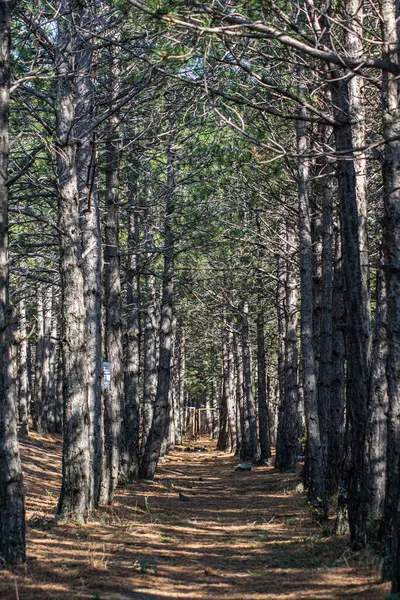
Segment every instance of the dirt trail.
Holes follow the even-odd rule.
[[[270,600],[278,598],[293,599],[345,599],[384,600],[389,589],[380,583],[373,568],[357,565],[361,558],[349,555],[345,539],[327,535],[320,527],[311,523],[311,514],[304,497],[295,491],[299,476],[277,474],[271,467],[257,467],[251,472],[234,471],[238,460],[212,450],[209,443],[205,453],[174,452],[160,465],[154,482],[142,482],[119,490],[113,506],[101,509],[86,526],[58,524],[53,518],[60,484],[61,440],[55,436],[32,435],[22,446],[27,491],[28,559],[26,565],[10,570],[0,570],[0,599],[5,600],[126,600],[130,599],[145,600],[176,599],[191,600]],[[182,502],[179,491],[186,497]]]

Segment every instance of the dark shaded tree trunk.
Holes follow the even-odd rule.
[[[372,348],[371,373],[371,378],[369,396],[369,411],[367,438],[368,485],[369,514],[376,518],[383,514],[384,508],[386,481],[387,449],[388,438],[387,433],[387,418],[389,405],[387,373],[388,350],[387,343],[387,306],[386,289],[382,264],[377,272],[375,322],[374,327],[374,336]]]
[[[337,496],[344,456],[344,419],[345,397],[345,360],[344,327],[345,320],[344,305],[344,293],[340,236],[338,232],[336,241],[335,258],[335,265],[332,284],[332,355],[329,408],[328,449],[327,472],[327,493],[331,496]],[[341,476],[346,478],[347,474],[343,472]]]
[[[385,215],[383,221],[383,232],[387,301],[388,358],[387,365],[388,391],[389,398],[387,430],[387,479],[384,518],[384,534],[385,558],[383,572],[384,577],[392,581],[392,593],[400,593],[400,416],[400,146],[399,135],[400,127],[398,77],[390,73],[385,73],[383,83],[383,135],[386,142],[383,166],[383,190]],[[383,58],[398,64],[398,34],[395,5],[391,0],[380,0],[380,7],[383,48]]]
[[[269,431],[269,423],[268,404],[269,396],[267,393],[267,381],[266,362],[264,317],[262,296],[260,291],[258,295],[257,333],[257,391],[258,413],[259,430],[260,452],[260,462],[263,463],[271,455]],[[259,286],[261,289],[261,276],[259,276]]]
[[[12,393],[11,352],[12,348],[11,315],[9,300],[9,240],[8,217],[8,189],[7,185],[9,148],[9,109],[10,87],[10,50],[11,34],[10,13],[11,3],[7,0],[0,0],[0,7],[0,556],[5,562],[18,563],[25,561],[25,521],[23,477],[17,435],[15,398]]]
[[[243,348],[237,335],[234,336],[235,348],[234,356],[235,366],[235,396],[236,418],[236,454],[240,455],[245,435],[245,429],[248,425],[246,415],[244,395],[243,362]]]
[[[297,269],[292,260],[296,246],[296,236],[292,227],[288,225],[286,230],[287,248],[289,258],[287,262],[285,288],[286,292],[285,303],[285,352],[284,375],[284,391],[283,400],[280,411],[280,420],[278,431],[276,466],[282,471],[293,471],[297,468],[299,433],[299,417],[298,404],[299,400],[298,379],[298,341],[297,336],[298,314],[298,292]]]
[[[332,305],[333,283],[333,174],[329,168],[327,176],[323,182],[324,186],[322,194],[322,244],[321,267],[322,274],[321,283],[321,309],[319,351],[319,363],[317,387],[318,407],[323,458],[326,471],[324,485],[326,494],[330,495],[334,489],[329,487],[329,429],[332,424],[330,420],[331,387],[332,379]]]
[[[365,441],[367,417],[369,332],[365,316],[365,303],[360,251],[358,206],[356,192],[356,175],[352,157],[346,156],[338,161],[340,214],[343,261],[343,272],[345,291],[344,295],[346,315],[345,340],[347,367],[346,392],[350,423],[350,473],[348,503],[349,522],[352,543],[356,545],[364,545],[366,540],[367,499],[366,488]],[[337,152],[346,153],[352,146],[352,132],[349,108],[349,98],[346,80],[341,79],[332,83],[332,99],[335,110],[335,117],[339,124],[335,131]]]

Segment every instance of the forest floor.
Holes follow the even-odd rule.
[[[270,600],[277,598],[296,599],[346,599],[383,600],[388,594],[388,587],[380,583],[372,556],[350,554],[345,538],[329,535],[329,529],[312,522],[312,515],[303,494],[295,492],[300,479],[298,474],[281,474],[266,466],[253,468],[251,472],[236,472],[237,458],[213,450],[215,443],[203,440],[195,442],[208,448],[204,453],[185,452],[182,447],[170,454],[159,467],[154,481],[129,485],[118,491],[113,506],[100,509],[87,525],[67,524],[53,520],[61,479],[61,438],[52,435],[40,436],[33,433],[21,446],[27,492],[27,564],[12,569],[0,568],[0,600],[159,600],[163,599],[204,600]],[[187,499],[182,501],[179,492]]]

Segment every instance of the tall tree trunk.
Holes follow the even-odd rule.
[[[218,437],[219,421],[219,410],[218,412],[219,400],[218,387],[215,376],[213,377],[211,382],[212,390],[211,403],[211,407],[215,410],[212,410],[212,438],[214,439]]]
[[[298,151],[300,156],[298,176],[299,186],[299,231],[300,253],[301,295],[301,350],[302,366],[301,373],[304,396],[305,415],[307,431],[307,469],[309,493],[314,498],[324,498],[324,465],[321,442],[317,395],[316,369],[314,353],[314,334],[313,319],[314,315],[313,298],[313,261],[311,227],[311,213],[309,199],[309,159],[305,156],[308,151],[307,128],[305,121],[299,120],[297,128]],[[300,116],[305,116],[303,108]]]
[[[333,174],[329,168],[324,183],[322,195],[322,249],[321,264],[322,268],[321,291],[321,311],[319,349],[319,363],[317,388],[320,431],[324,462],[326,471],[325,490],[328,496],[334,490],[329,484],[329,450],[330,434],[329,429],[333,425],[330,421],[331,387],[332,381],[332,304],[333,282]]]
[[[361,268],[362,293],[364,316],[365,340],[368,345],[368,357],[370,348],[370,287],[368,234],[367,225],[368,214],[367,191],[367,160],[365,151],[360,151],[353,157],[355,174],[355,188],[358,211],[358,233]],[[348,79],[349,112],[351,121],[352,146],[356,148],[364,148],[366,141],[366,113],[364,95],[365,79],[354,72]],[[345,0],[345,18],[349,25],[345,30],[347,56],[360,61],[365,54],[364,39],[364,0]]]
[[[78,0],[76,21],[79,26],[77,33],[75,62],[76,76],[76,124],[74,131],[79,140],[76,157],[80,215],[80,224],[82,239],[82,271],[84,280],[85,320],[86,333],[85,352],[86,367],[85,388],[87,397],[90,459],[91,464],[89,498],[90,506],[98,506],[100,490],[102,446],[102,427],[101,423],[102,411],[102,250],[100,216],[100,204],[96,178],[97,161],[94,134],[91,128],[95,114],[95,93],[93,77],[93,68],[92,32],[94,27],[95,11],[94,2]]]
[[[164,234],[164,261],[160,332],[159,351],[159,360],[157,389],[152,426],[148,436],[140,466],[139,474],[141,478],[152,479],[154,476],[163,441],[167,433],[169,392],[171,381],[171,361],[173,308],[174,292],[174,252],[173,221],[175,198],[175,182],[172,150],[168,150],[167,169],[167,183]]]
[[[338,235],[336,246],[336,264],[333,275],[332,288],[332,304],[333,308],[332,319],[332,353],[331,376],[329,406],[328,453],[328,459],[327,490],[330,495],[337,494],[343,457],[344,443],[343,445],[344,422],[345,390],[345,356],[344,333],[344,295],[342,265],[341,243]]]
[[[111,119],[109,138],[107,142],[106,169],[106,212],[104,258],[105,265],[104,282],[105,324],[105,340],[106,358],[111,364],[112,375],[110,387],[104,391],[104,404],[105,453],[106,473],[104,473],[104,483],[107,488],[107,502],[111,502],[120,477],[128,477],[129,462],[125,446],[124,418],[124,363],[122,338],[121,291],[119,245],[118,205],[119,201],[118,193],[119,177],[118,173],[119,161],[119,151],[116,143],[112,140],[118,130],[119,118],[115,116]],[[127,377],[131,375],[129,364]],[[127,386],[125,392],[132,392]],[[102,491],[102,499],[106,499]]]
[[[51,307],[51,318],[50,341],[49,349],[50,353],[49,372],[50,376],[49,387],[48,411],[47,418],[47,431],[53,433],[57,432],[57,345],[56,341],[58,332],[58,308],[56,290],[53,286],[52,292]]]
[[[143,419],[142,442],[142,451],[144,449],[152,423],[157,386],[157,335],[158,329],[156,305],[156,288],[155,277],[151,272],[147,277],[147,296],[144,314],[143,362]]]
[[[11,32],[10,17],[10,1],[0,0],[0,7],[0,556],[8,563],[17,563],[25,561],[25,532],[24,487],[17,435],[15,398],[12,393],[11,352],[12,348],[11,321],[11,314],[9,302],[9,242],[8,219],[8,189],[7,185],[9,146],[10,51]]]
[[[275,442],[276,448],[276,465],[278,468],[280,459],[283,455],[283,448],[281,444],[284,440],[282,429],[284,420],[283,419],[285,388],[285,361],[286,329],[285,307],[286,297],[286,263],[280,254],[277,259],[277,275],[276,298],[276,307],[278,326],[278,360],[277,364],[278,386],[278,402],[277,413],[278,423]],[[281,226],[281,234],[286,235]]]
[[[43,361],[45,340],[43,298],[42,290],[40,288],[37,290],[36,299],[37,299],[36,306],[37,313],[36,317],[37,327],[37,338],[35,350],[35,370],[34,385],[33,402],[32,419],[33,429],[39,433],[42,433],[44,429],[44,422],[43,389]]]
[[[252,387],[252,363],[250,339],[249,338],[248,305],[246,301],[243,306],[242,321],[241,340],[243,352],[243,386],[244,396],[245,418],[247,425],[242,442],[241,451],[241,459],[250,461],[256,464],[260,458],[257,431],[257,424],[255,402]]]
[[[176,419],[175,427],[176,431],[176,440],[178,444],[182,444],[183,432],[183,418],[184,396],[185,387],[186,355],[186,345],[185,326],[183,321],[181,321],[180,326],[178,345],[178,363],[177,367],[176,406],[177,410],[175,415]]]
[[[28,435],[29,431],[29,396],[28,375],[27,352],[27,328],[26,307],[26,303],[25,299],[22,299],[20,305],[20,329],[21,335],[19,361],[19,416],[21,424],[20,431],[22,435]]]
[[[52,289],[48,288],[44,295],[43,318],[43,349],[42,368],[41,381],[42,413],[42,426],[45,431],[50,431],[49,426],[51,420],[49,399],[50,393],[50,363],[52,347],[51,335],[52,327]]]
[[[136,251],[139,241],[139,211],[135,208],[136,198],[129,208],[128,219],[128,244],[130,252],[127,276],[127,314],[126,323],[127,329],[126,344],[125,397],[125,434],[129,464],[127,474],[129,479],[138,477],[139,466],[139,429],[140,421],[139,398],[140,352],[140,268],[139,255]]]
[[[236,421],[236,436],[237,440],[236,445],[236,454],[240,455],[245,435],[245,429],[248,424],[245,413],[244,387],[243,370],[243,348],[237,335],[235,338],[235,354],[234,358],[235,362],[235,383],[236,387],[235,391]]]
[[[383,135],[386,142],[383,167],[384,204],[385,212],[383,223],[383,231],[387,300],[388,364],[388,389],[389,393],[387,463],[387,480],[384,519],[385,527],[384,537],[385,551],[384,576],[392,579],[392,593],[400,593],[400,417],[400,143],[399,139],[400,123],[398,79],[394,74],[385,73],[383,83]],[[397,63],[399,43],[396,20],[395,3],[391,0],[380,0],[380,9],[384,59]]]
[[[371,362],[371,378],[369,394],[369,413],[367,437],[368,473],[368,497],[370,514],[375,517],[383,514],[384,508],[386,481],[387,446],[388,387],[387,374],[388,349],[387,344],[387,305],[386,290],[382,265],[377,271],[376,294],[376,301],[374,333]]]
[[[261,275],[259,275],[258,280],[259,287],[258,300],[257,327],[257,394],[258,410],[259,430],[260,452],[260,462],[263,463],[271,455],[269,431],[269,419],[267,385],[266,358],[265,344],[264,317],[264,308],[261,291],[262,283]]]
[[[222,385],[222,390],[220,402],[220,427],[217,445],[218,450],[229,452],[235,452],[237,443],[236,426],[236,404],[234,370],[233,335],[230,324],[228,324],[225,333],[223,345]]]
[[[79,195],[76,168],[76,145],[71,138],[75,121],[75,82],[71,75],[74,71],[74,59],[75,37],[73,8],[71,0],[62,0],[58,25],[58,46],[56,63],[57,89],[56,115],[57,147],[56,151],[57,163],[61,260],[60,264],[62,293],[62,326],[64,429],[62,476],[62,485],[58,508],[61,518],[86,522],[90,508],[90,444],[88,423],[89,419],[86,386],[86,327],[85,288],[81,265],[82,261]]]
[[[297,269],[292,259],[297,240],[293,227],[288,225],[286,231],[288,256],[285,287],[286,292],[285,303],[285,352],[284,375],[284,389],[283,402],[281,407],[277,446],[277,465],[281,471],[293,471],[297,468],[299,433],[299,419],[298,404],[299,400],[298,379],[298,341],[297,337],[298,315],[298,292]]]
[[[352,132],[347,81],[340,77],[332,83],[332,99],[335,110],[335,119],[341,124],[335,129],[337,151],[342,154],[338,161],[340,213],[343,260],[343,274],[345,287],[346,331],[345,341],[347,364],[347,377],[346,392],[350,423],[350,443],[351,461],[348,504],[350,531],[353,544],[362,546],[366,541],[366,529],[367,507],[365,459],[365,441],[367,417],[369,335],[365,312],[365,303],[360,251],[358,205],[356,191],[356,175],[351,153],[346,155],[352,147]]]

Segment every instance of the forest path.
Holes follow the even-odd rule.
[[[311,515],[304,496],[295,492],[300,476],[276,473],[270,466],[256,467],[250,472],[236,472],[237,459],[212,450],[216,443],[201,441],[207,448],[205,453],[184,452],[182,448],[170,454],[159,467],[154,482],[141,482],[119,490],[113,506],[100,509],[86,526],[55,523],[54,516],[61,477],[61,440],[56,436],[32,436],[21,444],[27,491],[28,561],[23,567],[0,570],[0,599],[5,600],[159,600],[163,599],[210,600],[334,599],[362,598],[368,600],[383,600],[387,594],[387,586],[380,584],[373,569],[356,565],[360,558],[349,554],[345,539],[325,535],[320,527],[311,523]],[[179,491],[188,499],[180,500]]]

